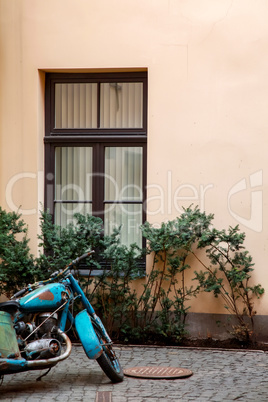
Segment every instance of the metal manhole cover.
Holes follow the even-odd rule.
[[[128,376],[136,377],[140,378],[161,379],[166,379],[183,378],[191,376],[193,372],[189,370],[184,368],[172,367],[162,367],[156,366],[154,367],[137,367],[126,369],[124,370],[124,374]]]

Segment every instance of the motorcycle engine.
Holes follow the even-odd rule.
[[[52,314],[48,312],[43,312],[45,313],[40,313],[37,318],[37,326],[40,327],[38,331],[38,335],[41,337],[43,337],[45,335],[49,337],[51,336],[51,332],[53,328],[53,327],[57,325],[58,316],[57,313],[55,313],[50,317],[48,317]]]
[[[58,316],[56,313],[52,314],[49,312],[43,312],[34,317],[34,319],[27,323],[20,321],[15,324],[15,329],[18,336],[20,337],[20,335],[25,338],[25,341],[21,340],[21,351],[27,360],[48,359],[59,355],[61,351],[61,345],[58,340],[53,338],[53,329],[57,324]],[[26,344],[27,338],[28,340]]]

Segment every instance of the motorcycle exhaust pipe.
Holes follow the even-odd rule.
[[[45,359],[33,360],[27,361],[26,363],[27,369],[40,369],[56,365],[59,362],[69,357],[70,354],[72,349],[72,344],[69,338],[63,331],[58,328],[57,331],[59,335],[63,338],[66,344],[66,349],[64,353],[59,356],[54,357]]]
[[[17,358],[0,358],[0,377],[7,374],[13,374],[17,372],[22,372],[32,370],[41,370],[55,366],[58,363],[69,357],[72,349],[72,344],[68,336],[64,332],[57,328],[58,335],[62,337],[66,344],[66,350],[59,356],[44,359],[36,360],[30,360],[22,359],[21,357]]]
[[[25,351],[28,357],[34,357],[34,361],[35,359],[50,358],[59,355],[61,350],[61,345],[59,341],[55,339],[42,339],[31,342],[25,347]],[[40,357],[35,357],[36,355]]]

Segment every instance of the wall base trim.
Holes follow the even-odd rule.
[[[211,338],[217,340],[225,340],[232,337],[231,333],[232,329],[232,325],[237,325],[237,320],[235,316],[231,316],[227,314],[223,314],[195,313],[192,312],[187,314],[186,321],[186,328],[189,334],[189,338],[196,339],[202,339]],[[256,337],[256,341],[261,342],[268,342],[268,315],[256,315],[254,318],[254,332]]]

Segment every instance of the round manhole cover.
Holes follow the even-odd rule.
[[[155,366],[153,367],[137,367],[126,369],[124,370],[124,374],[128,376],[136,377],[140,378],[161,379],[166,379],[183,378],[191,376],[193,372],[189,370],[184,368],[172,367],[163,367]]]

